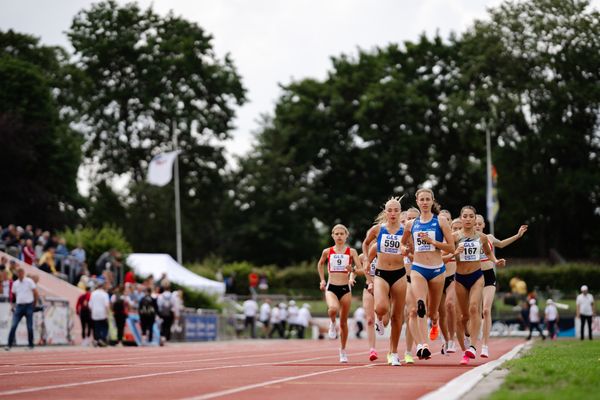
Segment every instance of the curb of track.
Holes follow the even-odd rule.
[[[493,371],[499,367],[505,362],[514,358],[530,343],[523,343],[514,347],[514,348],[497,359],[481,365],[464,373],[450,381],[443,386],[419,398],[419,400],[457,400],[468,393],[482,380]]]

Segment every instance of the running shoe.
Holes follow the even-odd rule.
[[[430,359],[432,354],[428,346],[428,344],[424,344],[422,350],[422,358],[426,360]]]
[[[394,366],[401,366],[400,360],[398,354],[396,353],[392,353],[391,356],[391,365]]]
[[[328,337],[331,339],[336,339],[337,335],[335,323],[330,321],[328,333]]]
[[[348,358],[346,352],[344,350],[340,350],[339,355],[340,364],[341,363],[348,363]]]
[[[423,359],[422,355],[423,349],[423,345],[419,344],[417,344],[416,351],[416,356],[417,356],[419,360]]]
[[[447,352],[450,353],[455,353],[457,349],[456,348],[456,344],[453,340],[449,340],[447,344]]]
[[[439,335],[439,327],[437,323],[436,324],[432,324],[429,334],[429,337],[431,341],[433,341],[437,339]]]
[[[377,352],[373,347],[370,351],[369,355],[369,359],[370,361],[374,361],[377,360],[378,356],[378,354]]]
[[[471,345],[465,352],[465,355],[472,359],[474,359],[476,356],[476,349],[475,347]]]
[[[467,365],[469,363],[470,359],[465,353],[462,358],[460,362],[460,365]]]
[[[383,336],[385,328],[383,323],[381,320],[377,319],[375,325],[375,329],[377,333],[379,336]]]
[[[414,360],[412,356],[409,352],[406,352],[404,358],[405,363],[408,364],[414,364]]]
[[[387,355],[387,364],[390,365],[392,364],[391,353],[388,352]]]
[[[449,354],[447,349],[448,343],[446,342],[444,342],[442,343],[441,354],[445,356],[449,356]]]
[[[483,345],[481,351],[480,357],[484,358],[488,358],[489,356],[488,346],[487,345]]]

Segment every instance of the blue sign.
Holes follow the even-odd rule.
[[[184,314],[185,322],[185,341],[213,341],[217,340],[218,328],[218,321],[216,315],[204,315]]]

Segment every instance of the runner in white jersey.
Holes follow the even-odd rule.
[[[402,238],[402,244],[408,247],[414,255],[411,273],[411,289],[417,304],[417,318],[411,321],[411,328],[417,344],[417,356],[421,359],[430,359],[431,353],[426,339],[427,335],[426,314],[435,324],[439,318],[438,310],[443,290],[445,267],[442,260],[441,250],[454,251],[454,243],[448,222],[443,218],[438,220],[437,214],[439,207],[435,201],[432,189],[422,188],[416,192],[416,199],[421,215],[407,225]],[[426,306],[426,301],[430,302]]]
[[[334,246],[324,249],[318,263],[318,270],[320,278],[320,290],[325,291],[325,297],[328,307],[328,314],[330,318],[329,332],[328,333],[330,339],[335,339],[337,335],[336,328],[336,318],[339,310],[340,318],[340,345],[339,358],[341,363],[348,363],[346,348],[348,333],[348,324],[347,322],[351,304],[351,288],[354,284],[354,274],[352,271],[352,264],[356,265],[360,265],[360,261],[356,250],[348,247],[346,243],[349,234],[348,230],[344,225],[338,224],[333,227],[331,235],[335,242]],[[325,282],[324,267],[327,262],[328,280]]]
[[[363,253],[367,253],[371,243],[376,239],[377,253],[377,264],[375,272],[374,283],[375,313],[377,318],[376,325],[376,330],[379,334],[383,334],[384,326],[384,320],[391,311],[390,362],[391,366],[401,366],[397,350],[403,321],[406,295],[406,274],[400,241],[403,229],[400,219],[401,214],[400,199],[392,198],[386,202],[383,214],[385,218],[385,223],[379,223],[376,219],[376,224],[368,231],[362,247]]]
[[[481,263],[482,261],[482,269],[484,277],[483,302],[483,340],[481,356],[485,358],[489,357],[489,339],[492,323],[491,313],[496,291],[496,277],[493,264],[485,254],[482,254]],[[528,225],[521,225],[517,233],[513,236],[503,240],[499,240],[490,234],[487,235],[492,251],[496,248],[503,248],[513,243],[522,237],[527,230]],[[475,230],[483,233],[485,226],[485,218],[481,215],[477,213]]]
[[[458,245],[455,252],[457,267],[455,277],[456,283],[455,287],[458,307],[461,317],[457,329],[459,343],[464,352],[463,357],[460,364],[465,365],[472,359],[476,357],[479,334],[481,323],[481,310],[483,286],[483,273],[481,269],[480,252],[482,247],[487,256],[495,263],[500,266],[504,266],[505,260],[497,260],[492,252],[487,238],[483,233],[475,231],[476,212],[473,206],[465,206],[461,209],[460,216],[463,226],[461,230],[453,233],[455,241]],[[465,331],[473,334],[471,341],[465,341]]]
[[[457,318],[456,311],[456,299],[455,282],[456,262],[454,253],[443,252],[443,256],[442,257],[446,266],[446,282],[448,282],[448,276],[452,276],[452,281],[448,284],[445,295],[445,301],[446,325],[448,332],[446,348],[447,353],[456,353],[456,322]],[[456,218],[451,223],[451,229],[453,233],[462,229],[462,223],[460,219]]]

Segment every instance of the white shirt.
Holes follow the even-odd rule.
[[[358,307],[355,311],[353,316],[356,321],[359,321],[364,323],[364,320],[366,315],[365,311],[363,307]]]
[[[311,315],[309,310],[305,307],[302,307],[299,311],[297,323],[302,326],[304,327],[308,327],[311,319]]]
[[[283,308],[279,308],[279,317],[280,321],[287,321],[288,314],[287,309]]]
[[[36,289],[36,285],[31,278],[25,277],[22,281],[18,280],[14,281],[12,291],[14,296],[16,296],[16,304],[28,304],[34,302],[34,297],[33,290]]]
[[[268,303],[263,303],[260,308],[260,321],[267,321],[270,319],[270,315],[271,307]]]
[[[529,315],[529,321],[533,323],[538,323],[540,322],[539,309],[537,305],[535,304],[530,306]]]
[[[280,311],[278,307],[273,307],[271,311],[270,319],[270,323],[273,324],[278,324],[280,321]]]
[[[551,304],[546,306],[545,311],[545,317],[546,321],[554,321],[556,320],[558,316],[558,312],[556,306],[553,304]]]
[[[107,310],[110,302],[108,294],[102,289],[97,289],[92,292],[90,297],[89,306],[91,313],[92,320],[98,321],[108,319]]]
[[[288,307],[288,323],[291,324],[297,324],[298,318],[298,314],[299,310],[297,306],[293,305]]]
[[[579,309],[580,315],[588,316],[592,316],[593,314],[592,304],[593,302],[593,297],[589,292],[585,295],[582,293],[578,295],[576,300],[576,304],[579,305]]]
[[[245,316],[248,317],[256,317],[256,315],[258,311],[258,305],[256,301],[251,299],[244,301],[243,306],[243,311]]]

